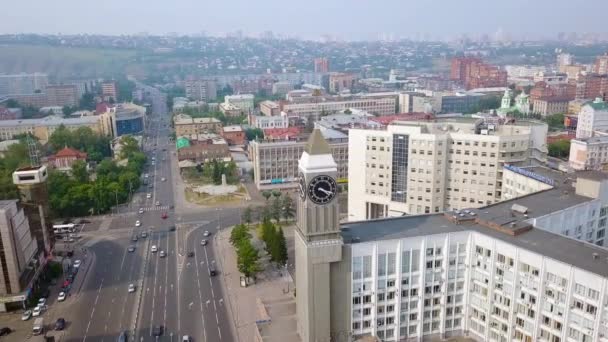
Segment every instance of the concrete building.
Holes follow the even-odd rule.
[[[73,107],[78,106],[80,98],[78,94],[78,90],[75,85],[50,85],[46,87],[47,106],[56,106],[65,107],[63,106]]]
[[[35,73],[31,74],[21,73],[23,74],[0,75],[0,96],[9,95],[30,95],[39,92],[43,92],[48,84],[48,75],[44,73]]]
[[[35,108],[39,108],[47,106],[47,97],[45,93],[33,93],[35,94],[15,95],[10,95],[10,98],[13,99],[23,106],[30,106]]]
[[[239,95],[231,95],[225,96],[225,99],[224,103],[232,105],[238,107],[242,112],[247,113],[252,112],[254,108],[254,94],[241,94]]]
[[[502,197],[501,190],[503,164],[522,166],[545,161],[547,150],[546,143],[547,125],[539,122],[521,121],[514,124],[502,124],[500,120],[459,118],[455,119],[438,119],[434,121],[406,122],[395,121],[384,130],[372,130],[350,129],[349,134],[349,151],[357,151],[349,154],[349,179],[348,208],[349,220],[361,220],[385,217],[440,212],[456,209],[479,207],[500,201]]]
[[[348,73],[343,73],[333,72],[329,74],[329,86],[328,88],[330,93],[340,93],[346,90],[352,90],[355,85],[356,76]]]
[[[5,120],[13,120],[20,119],[22,116],[22,112],[21,108],[6,108],[0,107],[0,121]]]
[[[63,126],[69,129],[74,130],[80,127],[88,127],[98,134],[107,134],[103,127],[100,116],[90,116],[75,118],[64,118],[56,116],[48,116],[40,119],[5,120],[0,122],[0,140],[7,140],[12,139],[16,136],[22,134],[32,134],[38,138],[42,143],[46,143],[52,134],[58,127]]]
[[[0,312],[5,312],[12,309],[21,308],[27,297],[24,292],[32,280],[37,270],[40,265],[38,261],[38,249],[36,241],[32,235],[27,217],[17,200],[2,200],[0,203],[0,242],[2,246],[2,253],[0,253]]]
[[[329,61],[328,59],[324,57],[319,57],[321,58],[315,58],[314,61],[314,72],[317,73],[328,73],[329,71]]]
[[[248,121],[249,125],[255,128],[265,129],[274,128],[285,128],[289,127],[289,119],[285,113],[274,116],[263,116],[250,114],[248,117]]]
[[[424,93],[418,92],[402,92],[404,93],[399,93],[398,101],[399,105],[399,113],[410,113],[414,112],[413,107],[413,96],[424,96]]]
[[[273,101],[270,101],[266,100],[268,101],[263,101],[259,104],[261,113],[266,116],[277,116],[281,114],[280,108],[279,104]]]
[[[608,54],[603,54],[605,55],[599,56],[597,57],[593,68],[593,72],[599,75],[607,75],[608,73]]]
[[[298,334],[303,342],[356,340],[371,336],[383,341],[428,341],[452,338],[467,338],[474,341],[608,341],[608,324],[604,319],[608,314],[608,251],[593,244],[574,240],[577,236],[563,229],[572,225],[580,231],[586,226],[597,226],[600,220],[604,225],[600,231],[604,234],[608,211],[604,201],[608,196],[608,182],[603,174],[582,174],[573,183],[477,209],[348,223],[341,226],[338,220],[338,204],[333,195],[337,167],[326,146],[312,142],[300,160],[300,191],[295,239]],[[546,231],[549,225],[555,231]]]
[[[582,107],[592,101],[591,101],[587,99],[576,99],[569,102],[567,112],[565,112],[569,115],[578,116],[578,115],[582,109]]]
[[[298,164],[298,158],[304,150],[306,145],[306,140],[301,138],[291,139],[253,141],[249,143],[249,156],[252,160],[254,171],[254,181],[258,189],[293,188],[297,186]],[[328,142],[333,155],[338,165],[338,183],[346,183],[348,178],[348,136],[338,134],[339,138],[328,138]],[[331,135],[327,130],[324,134]]]
[[[275,95],[285,95],[289,92],[294,89],[294,85],[289,82],[277,82],[272,85],[272,94]]]
[[[543,82],[550,86],[568,83],[568,77],[566,73],[558,72],[552,72],[540,71],[535,74],[533,78],[533,82]]]
[[[398,93],[377,93],[361,94],[345,97],[308,97],[302,98],[297,101],[282,103],[282,111],[291,116],[297,116],[301,118],[306,118],[313,117],[316,121],[321,113],[330,114],[341,112],[347,109],[359,109],[378,116],[395,114],[398,102]]]
[[[246,115],[252,112],[245,111],[239,107],[233,104],[227,103],[220,103],[219,105],[219,109],[225,116],[232,117],[237,117],[242,115]]]
[[[118,92],[117,85],[115,81],[106,81],[101,83],[101,94],[105,102],[106,101],[110,101],[110,99],[113,99],[114,101],[118,101]]]
[[[574,170],[608,170],[608,136],[602,135],[588,138],[576,139],[572,139],[570,142],[569,165]]]
[[[554,171],[543,166],[519,167],[506,164],[503,168],[502,187],[501,192],[502,196],[501,200],[505,201],[524,196],[541,191],[552,189],[556,186],[558,182],[562,182],[567,181],[567,175],[559,171]]]
[[[549,98],[537,99],[532,101],[532,108],[533,113],[538,114],[544,117],[556,114],[562,114],[567,112],[570,100],[572,100],[568,98],[559,97]]]
[[[597,99],[584,105],[579,113],[577,122],[576,139],[585,139],[594,136],[594,132],[597,131],[608,132],[608,104],[600,98],[595,98]]]
[[[176,143],[178,161],[182,161],[187,160],[196,163],[205,163],[215,159],[222,160],[230,159],[230,152],[229,147],[225,140],[218,136],[208,135],[207,139],[199,137],[199,140],[189,140],[184,137],[180,137]]]
[[[185,94],[188,99],[200,101],[211,102],[216,100],[217,96],[217,89],[216,82],[212,80],[193,79],[184,81]]]
[[[453,80],[458,81],[468,90],[476,88],[499,87],[507,87],[507,72],[495,66],[485,63],[480,58],[462,57],[457,57],[452,59],[450,77]]]
[[[218,119],[212,118],[193,118],[190,116],[183,114],[178,114],[173,117],[175,131],[177,137],[184,136],[188,136],[195,135],[212,132],[218,133],[221,132],[222,124]]]

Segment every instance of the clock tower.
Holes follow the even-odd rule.
[[[315,129],[310,137],[305,150],[299,161],[299,181],[297,223],[295,235],[296,281],[296,299],[298,322],[298,333],[303,342],[330,341],[331,333],[331,295],[331,264],[342,261],[342,240],[340,232],[336,177],[337,177],[337,165],[331,153],[329,145],[319,129]]]

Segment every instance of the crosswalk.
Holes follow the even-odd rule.
[[[165,206],[160,206],[144,207],[142,208],[144,212],[157,211],[165,211],[169,210],[170,207],[167,205]]]

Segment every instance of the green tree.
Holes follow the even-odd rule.
[[[547,115],[544,119],[544,120],[548,125],[550,129],[562,129],[564,126],[564,114],[556,114],[548,116]]]
[[[125,135],[127,136],[122,136],[120,141],[121,145],[120,158],[123,159],[128,159],[135,153],[140,151],[139,145],[137,140],[133,137],[129,135]]]
[[[255,248],[251,243],[250,239],[243,239],[240,243],[237,250],[237,264],[239,271],[247,277],[252,277],[256,275],[261,269],[259,262],[259,257],[258,252]]]
[[[565,159],[568,159],[570,150],[570,141],[568,140],[560,140],[555,142],[548,145],[548,154],[553,157]]]
[[[64,125],[60,125],[51,135],[48,142],[51,147],[54,151],[58,151],[62,149],[67,146],[73,146],[73,138],[72,134],[69,129],[67,129]]]
[[[285,194],[282,199],[282,215],[285,220],[289,220],[295,216],[295,208],[293,200],[289,194]]]
[[[270,191],[268,191],[266,190],[262,192],[262,196],[267,200],[265,201],[268,201],[272,194]]]
[[[278,223],[280,220],[282,212],[282,202],[280,197],[274,197],[270,207],[271,217]]]
[[[79,183],[87,183],[89,180],[89,178],[86,161],[78,160],[72,164],[72,168],[71,173],[74,179]]]
[[[248,225],[252,222],[252,208],[249,206],[243,210],[242,216],[242,220]]]
[[[282,193],[280,192],[282,191],[276,190],[272,190],[271,194],[276,198],[280,197]]]
[[[259,128],[250,128],[245,131],[246,136],[248,141],[252,141],[265,138],[264,137],[264,131]]]
[[[231,232],[230,241],[233,246],[239,246],[243,239],[250,239],[251,235],[248,230],[247,226],[243,224],[239,224],[233,228]]]
[[[276,263],[282,266],[287,265],[288,256],[287,245],[283,230],[283,229],[279,227],[274,238],[274,253],[275,257],[274,258]]]

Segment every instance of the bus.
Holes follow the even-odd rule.
[[[73,233],[75,230],[75,224],[71,223],[67,224],[63,224],[53,225],[54,234],[58,235],[61,234]]]

